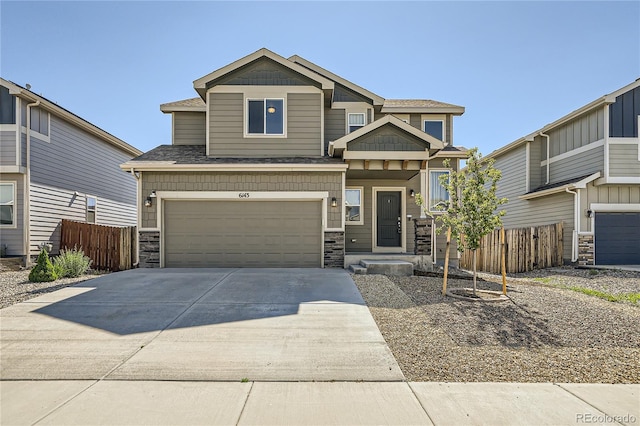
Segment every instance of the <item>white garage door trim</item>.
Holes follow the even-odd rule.
[[[324,267],[324,233],[327,229],[327,204],[329,193],[326,191],[315,191],[281,192],[273,191],[269,192],[259,191],[247,191],[243,192],[235,191],[156,191],[157,211],[157,224],[161,224],[160,241],[160,267],[165,268],[164,249],[164,225],[162,220],[163,210],[163,200],[183,200],[187,201],[208,200],[231,200],[239,202],[246,201],[276,201],[280,200],[287,201],[321,201],[322,205],[322,220],[320,241],[321,243],[320,251],[321,267]]]

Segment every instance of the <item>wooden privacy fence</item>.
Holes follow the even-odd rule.
[[[563,223],[534,227],[509,229],[505,230],[506,268],[506,273],[516,273],[556,266],[561,266],[563,262]],[[500,230],[496,230],[481,240],[480,247],[476,252],[477,270],[494,273],[501,273],[501,251]],[[461,268],[473,270],[473,251],[466,250],[461,254],[460,263]]]
[[[72,249],[76,247],[83,250],[86,256],[93,260],[92,268],[101,270],[118,271],[132,268],[136,251],[136,227],[114,227],[84,223],[63,219],[61,227],[61,248]]]

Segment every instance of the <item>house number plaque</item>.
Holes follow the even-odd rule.
[[[250,197],[250,193],[246,192],[242,192],[238,194],[238,197],[241,198],[248,198]]]

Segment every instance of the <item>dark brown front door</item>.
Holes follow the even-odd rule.
[[[401,247],[402,226],[401,221],[401,193],[397,191],[379,191],[377,194],[377,247]]]

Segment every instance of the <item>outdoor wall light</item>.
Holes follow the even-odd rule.
[[[153,203],[153,198],[157,198],[155,190],[150,193],[150,194],[145,200],[145,207],[151,207]]]
[[[336,197],[332,197],[331,202],[331,207],[337,207],[337,201]]]
[[[590,210],[586,210],[586,217],[591,218],[593,215],[593,211],[589,209]]]
[[[267,108],[267,112],[271,114],[275,113],[276,112],[276,108],[274,106],[270,106]]]
[[[410,197],[413,198],[415,197],[415,191],[412,189],[410,189],[409,194]]]

